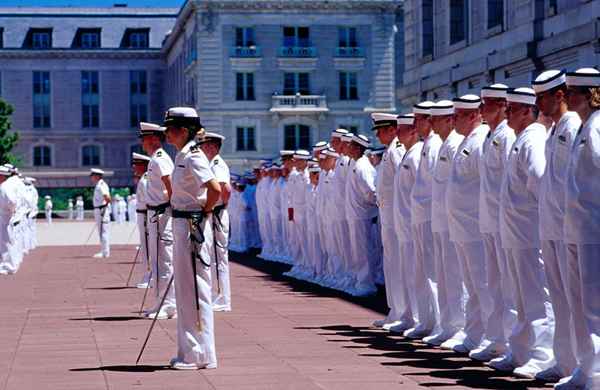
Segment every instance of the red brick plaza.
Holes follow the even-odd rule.
[[[40,247],[28,255],[17,275],[0,278],[0,390],[57,389],[63,390],[114,389],[345,389],[405,389],[430,388],[457,389],[531,389],[544,388],[540,383],[516,379],[500,374],[455,353],[434,349],[370,327],[371,322],[381,316],[385,300],[383,295],[367,300],[352,300],[346,296],[306,283],[293,281],[281,275],[288,267],[232,253],[233,312],[216,314],[216,332],[219,369],[184,372],[170,370],[167,365],[175,350],[175,320],[158,321],[140,365],[133,364],[151,322],[136,315],[144,291],[124,286],[135,252],[135,246],[113,246],[113,256],[107,260],[92,259],[98,248],[94,246]],[[133,281],[138,281],[143,267],[138,266]]]

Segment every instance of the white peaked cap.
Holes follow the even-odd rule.
[[[139,123],[140,131],[143,132],[162,132],[165,130],[160,125],[146,122],[141,122]]]
[[[483,87],[480,94],[482,98],[495,98],[506,99],[507,95],[507,92],[509,88],[507,85],[498,83]]]
[[[534,90],[530,88],[524,87],[519,87],[521,88],[512,89],[507,92],[507,101],[513,103],[517,103],[529,105],[536,105],[536,95]]]
[[[293,150],[280,150],[280,156],[291,156],[295,153],[294,152]]]
[[[317,165],[313,165],[315,166],[312,166],[308,168],[308,172],[313,173],[317,173],[321,171],[320,167]]]
[[[415,104],[413,107],[413,113],[415,114],[430,115],[431,113],[431,107],[435,104],[431,101],[425,101]]]
[[[333,137],[340,138],[344,135],[349,133],[349,131],[345,129],[339,128],[335,130],[334,130],[331,135]]]
[[[0,166],[0,175],[3,176],[11,176],[12,173],[10,169],[4,166]]]
[[[453,115],[454,113],[454,105],[452,101],[448,100],[443,100],[436,102],[432,108],[431,109],[431,115],[434,116],[444,116]]]
[[[343,141],[346,142],[350,142],[354,136],[354,134],[349,132],[345,134],[341,137],[342,142]]]
[[[220,140],[221,142],[225,140],[225,136],[222,135],[214,132],[206,132],[199,138],[199,142],[201,143],[212,140]]]
[[[90,175],[95,174],[100,175],[104,175],[105,173],[102,169],[96,168],[91,168],[90,171]]]
[[[46,199],[51,199],[51,196],[50,195],[46,195],[45,198]]]
[[[311,155],[308,151],[304,150],[296,150],[295,152],[294,150],[293,157],[294,159],[305,160],[309,160],[311,159]]]
[[[339,158],[340,156],[341,155],[334,150],[335,149],[330,148],[323,150],[321,154],[327,156],[335,158]]]
[[[365,136],[361,134],[357,134],[359,135],[355,135],[352,137],[352,141],[366,148],[370,147],[371,144],[368,138]]]
[[[376,131],[378,128],[393,126],[394,128],[397,124],[397,114],[381,113],[372,113],[371,118],[373,123],[372,130]]]
[[[457,109],[478,109],[481,104],[481,99],[479,96],[472,94],[468,94],[457,98],[453,98],[454,108]]]
[[[541,73],[532,83],[532,87],[536,94],[544,92],[556,87],[562,85],[566,83],[566,75],[564,71],[558,70],[549,70]]]
[[[198,116],[197,112],[194,108],[190,107],[173,107],[168,109],[166,116],[171,117],[193,118],[197,118]]]
[[[407,114],[398,115],[397,117],[397,121],[398,125],[413,125],[414,123],[414,114],[412,113],[409,113]]]
[[[152,160],[151,159],[150,157],[139,153],[133,152],[132,155],[132,160],[137,161],[144,161],[148,162]]]
[[[329,147],[329,143],[325,141],[320,141],[313,146],[313,151],[319,152]]]
[[[574,72],[570,72],[566,74],[566,80],[567,86],[580,87],[600,87],[600,73],[597,69],[593,68],[581,68]]]

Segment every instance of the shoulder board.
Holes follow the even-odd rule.
[[[519,151],[519,148],[518,147],[514,147],[514,151],[517,152]]]
[[[465,156],[469,156],[470,154],[470,153],[467,149],[463,149],[461,152],[461,154],[463,154]]]
[[[219,163],[219,160],[217,159],[215,159],[213,160],[215,165]]]
[[[176,166],[183,168],[185,168],[185,165],[181,165],[179,164]]]
[[[586,139],[584,137],[582,140],[581,138],[580,144],[582,145],[586,143]]]
[[[491,138],[492,132],[492,130],[490,130],[487,135],[486,138]]]
[[[202,150],[201,149],[198,145],[194,145],[192,146],[191,146],[189,150],[191,154],[192,153],[196,153]]]
[[[158,151],[156,154],[157,157],[161,157],[162,155],[162,151]]]
[[[498,147],[500,143],[499,142],[497,139],[494,139],[492,142],[493,145],[497,147],[497,145]]]
[[[566,137],[563,135],[559,135],[558,138],[559,142],[564,143],[566,143]]]

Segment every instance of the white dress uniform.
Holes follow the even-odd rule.
[[[308,240],[306,215],[307,201],[307,187],[310,183],[308,173],[306,169],[299,171],[295,168],[290,175],[292,187],[291,190],[291,207],[293,210],[293,229],[295,236],[294,246],[295,250],[294,261],[294,266],[290,273],[291,276],[307,279],[311,278],[310,271],[310,263],[308,249]],[[293,157],[300,157],[296,152]]]
[[[577,365],[574,351],[575,341],[572,337],[571,312],[567,298],[568,285],[567,278],[568,273],[563,235],[566,177],[569,158],[577,132],[581,126],[581,120],[576,112],[566,112],[551,130],[545,146],[546,169],[540,185],[539,200],[539,222],[541,247],[547,284],[555,318],[555,329],[553,347],[556,364],[552,369],[563,378],[570,375]]]
[[[213,216],[213,220],[214,252],[213,261],[216,266],[216,272],[217,284],[216,289],[213,289],[213,304],[216,309],[223,311],[231,311],[231,305],[230,269],[229,264],[228,253],[230,222],[230,218],[227,206],[221,198],[215,205]],[[216,179],[219,183],[230,184],[230,172],[227,164],[220,155],[216,155],[210,162],[211,169]]]
[[[383,266],[386,294],[387,304],[390,310],[384,320],[384,324],[400,321],[400,317],[404,308],[402,296],[402,287],[400,275],[403,273],[400,267],[401,261],[397,251],[398,247],[397,234],[395,230],[393,209],[394,207],[395,177],[400,168],[400,164],[406,151],[403,145],[398,143],[395,137],[383,153],[378,173],[376,177],[376,189],[377,201],[379,208],[379,212],[381,231],[381,237],[383,249]]]
[[[74,215],[74,207],[73,202],[70,198],[68,201],[68,219],[71,220],[73,219]]]
[[[478,348],[486,331],[484,322],[488,317],[491,304],[491,298],[487,289],[487,279],[482,239],[479,229],[479,211],[478,207],[480,186],[479,164],[482,152],[482,147],[489,130],[488,125],[479,125],[462,141],[453,160],[446,194],[450,239],[455,245],[457,254],[462,266],[463,274],[463,281],[469,295],[465,309],[465,338],[461,344],[456,345],[454,349],[463,353]]]
[[[46,221],[49,224],[53,223],[52,222],[52,217],[53,203],[50,198],[46,198],[45,204],[44,206]]]
[[[109,206],[105,200],[104,196],[110,196],[110,192],[109,187],[103,179],[100,179],[96,184],[94,189],[93,200],[94,213],[97,230],[99,235],[99,239],[101,247],[101,253],[103,257],[110,257],[110,219]]]
[[[319,224],[321,216],[317,211],[318,197],[318,187],[310,183],[307,186],[307,205],[305,215],[307,230],[309,263],[311,267],[310,272],[310,280],[314,282],[319,281],[321,276],[325,273],[326,261],[325,262],[326,257],[323,251],[322,247]]]
[[[568,384],[581,386],[587,381],[586,390],[594,390],[600,387],[600,298],[600,277],[600,227],[600,146],[600,110],[595,110],[580,129],[571,152],[566,179],[566,194],[564,224],[564,241],[566,245],[568,273],[569,299],[573,321],[572,325],[577,342],[577,353],[578,367],[564,385],[556,388],[573,389]],[[571,82],[567,74],[567,85]]]
[[[293,264],[291,248],[291,243],[294,238],[292,235],[292,222],[289,217],[290,179],[289,181],[289,175],[284,178],[282,176],[282,185],[280,193],[281,216],[282,220],[282,236],[284,240],[283,251],[280,258],[283,263]]]
[[[36,189],[31,178],[26,178],[27,202],[27,208],[26,221],[28,228],[28,238],[29,236],[28,248],[29,250],[33,249],[37,246],[36,227],[36,218],[38,211],[38,194]]]
[[[17,259],[18,268],[21,264],[25,253],[27,252],[25,243],[26,239],[26,235],[24,229],[26,222],[27,207],[26,202],[26,188],[22,178],[17,175],[14,175],[6,181],[13,183],[10,185],[14,186],[17,200],[17,207],[11,223],[11,233],[14,237],[15,244],[13,248],[15,258]]]
[[[350,274],[353,278],[353,283],[346,289],[350,294],[358,296],[369,295],[376,291],[374,276],[375,266],[378,262],[378,249],[374,247],[376,240],[372,226],[377,214],[375,187],[375,169],[371,164],[366,156],[362,156],[356,161],[352,160],[350,164],[347,182],[345,204],[349,230],[348,240],[343,241],[351,248],[351,255],[348,262]]]
[[[414,242],[411,219],[412,198],[411,194],[415,181],[421,157],[423,142],[419,141],[413,145],[406,151],[400,164],[400,168],[396,173],[394,181],[393,214],[394,225],[397,237],[398,248],[397,252],[400,260],[398,279],[400,278],[399,285],[401,289],[399,296],[401,311],[399,315],[400,324],[391,327],[390,331],[401,333],[413,327],[415,322],[415,316],[417,312],[415,285],[413,276],[415,259]]]
[[[282,178],[277,178],[273,183],[271,190],[270,203],[268,204],[270,221],[273,236],[272,240],[273,244],[272,251],[272,260],[277,261],[282,261],[284,254],[283,246],[285,245],[285,240],[282,235],[282,225],[281,204]]]
[[[246,227],[249,233],[249,248],[261,248],[262,244],[261,239],[258,228],[257,206],[256,201],[256,185],[252,184],[248,184],[245,189],[243,194],[244,200],[248,209],[248,223]]]
[[[135,224],[137,224],[137,198],[136,194],[133,194],[128,197],[127,207],[128,205],[127,213],[129,222]]]
[[[146,203],[148,211],[148,242],[155,292],[155,306],[146,312],[152,313],[158,310],[158,306],[163,295],[164,291],[173,272],[173,238],[171,212],[167,190],[161,178],[172,175],[174,167],[173,162],[164,149],[159,148],[152,155],[148,167],[147,174]],[[175,313],[176,302],[174,290],[172,287],[167,294],[164,304],[161,310],[168,315]]]
[[[319,173],[319,179],[315,194],[315,214],[312,218],[316,217],[316,226],[321,253],[322,256],[321,271],[316,277],[315,282],[323,286],[328,286],[328,281],[331,277],[330,270],[330,247],[328,229],[330,228],[328,222],[326,205],[327,199],[327,192],[329,189],[330,182],[328,178],[328,172],[322,169]]]
[[[268,195],[268,191],[266,187],[269,185],[270,177],[261,177],[256,186],[256,199],[258,223],[259,234],[260,234],[262,244],[262,249],[258,257],[268,260],[272,258],[271,239],[269,230],[270,221],[267,207],[269,203],[265,200]]]
[[[441,146],[433,174],[432,197],[432,227],[435,267],[437,278],[438,304],[440,313],[439,331],[431,336],[425,337],[424,341],[433,345],[439,345],[450,338],[463,329],[464,325],[463,278],[461,274],[461,266],[456,253],[455,245],[450,240],[448,221],[448,213],[446,201],[446,191],[451,170],[452,162],[459,147],[463,140],[464,136],[452,130]]]
[[[321,280],[321,284],[328,287],[336,288],[337,284],[338,272],[342,272],[342,261],[339,257],[338,244],[336,241],[336,225],[337,221],[333,218],[336,211],[337,205],[335,202],[336,191],[335,182],[335,172],[333,169],[325,172],[321,179],[319,184],[323,199],[323,212],[322,217],[324,241],[324,245],[327,255],[327,269],[326,274]],[[336,153],[331,148],[330,152]]]
[[[13,227],[12,223],[14,219],[19,202],[16,189],[9,180],[10,178],[0,184],[0,275],[12,274],[17,272],[20,262],[19,256],[15,256],[15,237],[13,233]],[[8,177],[11,173],[7,168],[0,166],[0,174]]]
[[[201,211],[206,201],[207,194],[206,183],[215,178],[205,154],[196,146],[194,141],[189,141],[177,154],[175,160],[175,168],[172,174],[173,193],[170,202],[176,216],[173,220],[173,228],[174,244],[173,257],[175,284],[175,290],[177,301],[177,361],[200,367],[215,368],[217,364],[214,333],[214,321],[210,263],[213,241],[212,224],[212,215],[206,216],[200,227],[204,236],[204,243],[193,249],[190,236],[189,219],[177,217],[177,211]],[[200,328],[197,325],[196,299],[199,305]],[[194,277],[196,280],[198,295],[195,294]],[[191,261],[196,263],[196,274]],[[192,260],[192,250],[197,258]]]
[[[337,160],[333,178],[334,182],[333,186],[334,190],[335,207],[332,211],[332,218],[335,229],[334,233],[337,256],[336,261],[337,265],[336,280],[332,282],[339,289],[343,290],[352,284],[352,276],[350,272],[349,264],[351,253],[349,245],[344,245],[348,242],[349,236],[349,226],[347,217],[345,204],[346,200],[346,186],[348,175],[350,168],[350,158],[345,155],[341,155]]]
[[[441,137],[432,131],[424,140],[422,153],[414,185],[411,192],[411,221],[413,233],[415,260],[414,284],[418,307],[418,326],[413,330],[406,333],[407,337],[421,338],[429,335],[438,323],[439,309],[437,305],[437,290],[435,282],[433,251],[431,244],[433,240],[431,228],[431,213],[433,174],[442,142]]]
[[[486,339],[490,342],[489,346],[482,344],[480,348],[472,352],[470,356],[478,360],[490,360],[502,354],[506,349],[507,340],[516,319],[513,300],[514,283],[508,269],[505,252],[501,244],[499,228],[499,216],[500,190],[503,176],[511,149],[516,137],[513,129],[508,126],[507,121],[503,120],[495,129],[489,132],[483,146],[483,153],[480,163],[479,229],[482,234],[486,265],[488,289],[493,303],[486,324]]]
[[[138,229],[140,244],[140,251],[142,262],[145,266],[145,272],[142,280],[138,287],[146,287],[147,283],[150,283],[152,276],[152,268],[151,266],[148,245],[149,244],[147,210],[146,200],[147,182],[147,173],[145,173],[139,178],[136,189],[136,213],[139,216],[136,218]]]
[[[491,361],[492,367],[498,368],[498,364],[505,362],[514,367],[527,366],[533,374],[550,367],[553,363],[552,345],[553,323],[552,309],[545,291],[543,264],[540,254],[538,201],[539,197],[539,188],[546,164],[544,153],[545,143],[547,136],[545,127],[538,123],[532,123],[518,135],[510,153],[501,187],[500,200],[500,231],[502,244],[505,249],[510,272],[515,283],[515,307],[518,313],[517,322],[509,338],[509,354],[503,359],[499,358]]]
[[[76,220],[80,220],[80,221],[84,219],[84,204],[83,199],[79,198],[76,201],[75,205],[76,207]]]

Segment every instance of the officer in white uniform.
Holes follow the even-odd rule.
[[[397,252],[398,248],[397,234],[395,230],[393,210],[394,202],[393,202],[395,187],[394,179],[405,152],[404,145],[398,143],[396,136],[397,126],[397,114],[373,113],[371,117],[373,124],[372,128],[379,140],[385,147],[376,179],[376,192],[379,211],[383,252],[383,266],[387,304],[390,310],[385,318],[376,321],[372,324],[377,327],[398,325],[402,311],[404,307],[401,294],[402,290],[401,281],[400,257]]]
[[[197,141],[200,147],[210,162],[211,169],[220,186],[220,197],[215,206],[213,212],[213,221],[212,225],[214,240],[212,261],[215,265],[215,269],[217,281],[217,288],[213,290],[213,309],[216,311],[231,311],[231,300],[230,271],[228,255],[228,244],[230,225],[230,218],[227,207],[231,193],[230,176],[230,171],[228,165],[219,154],[225,137],[219,134],[210,132],[205,132],[203,136]]]
[[[72,199],[68,199],[68,207],[67,205],[68,213],[68,219],[71,220],[74,218],[74,206],[73,201]]]
[[[26,177],[24,181],[27,189],[27,199],[28,203],[27,218],[27,222],[29,229],[29,242],[28,249],[34,249],[37,245],[37,234],[36,219],[38,212],[38,200],[39,196],[35,186],[36,179],[31,177]]]
[[[217,368],[217,361],[215,347],[213,305],[210,264],[213,241],[212,228],[212,211],[220,196],[221,187],[210,167],[210,163],[194,139],[201,128],[200,120],[194,108],[177,107],[168,109],[165,120],[167,139],[178,151],[175,160],[175,168],[172,175],[172,190],[171,203],[173,208],[174,266],[175,288],[177,299],[177,356],[171,360],[171,367],[177,369]]]
[[[84,205],[83,198],[80,196],[79,195],[76,199],[75,208],[76,206],[76,220],[80,220],[80,221],[84,219]]]
[[[571,310],[572,325],[577,343],[576,353],[577,367],[571,375],[560,380],[555,389],[566,390],[577,389],[594,390],[600,388],[600,302],[598,298],[600,294],[600,261],[600,196],[600,115],[600,72],[592,68],[584,68],[567,74],[568,99],[569,109],[578,113],[583,123],[577,134],[570,156],[567,174],[564,225],[564,240],[566,248],[566,263],[568,275],[568,298]]]
[[[48,224],[52,224],[52,217],[53,203],[50,195],[46,195],[45,198],[45,204],[44,206],[46,221]]]
[[[538,373],[535,378],[548,382],[557,382],[563,377],[570,375],[577,365],[574,350],[576,341],[572,339],[571,316],[567,296],[567,276],[563,236],[564,208],[566,177],[569,156],[572,149],[575,137],[581,125],[581,121],[577,113],[568,110],[566,95],[566,77],[564,71],[550,70],[544,72],[537,77],[532,85],[537,97],[536,103],[541,113],[547,117],[552,119],[554,123],[547,140],[545,149],[546,169],[540,185],[539,210],[541,247],[547,283],[555,317],[555,328],[553,348],[556,364],[548,369]]]
[[[12,176],[13,172],[6,166],[0,166],[0,275],[14,274],[18,269],[20,261],[14,255],[12,248],[14,245],[12,231],[12,222],[17,209],[18,200],[16,192],[14,188],[7,180]]]
[[[93,197],[94,216],[101,246],[101,251],[93,256],[96,258],[106,258],[110,256],[110,214],[109,210],[111,201],[110,189],[106,182],[103,179],[104,171],[95,167],[90,170],[90,177],[93,184],[95,185]]]
[[[414,242],[411,219],[412,198],[411,194],[415,183],[423,146],[423,142],[419,140],[419,136],[414,125],[414,113],[397,116],[398,125],[396,135],[399,143],[403,145],[406,150],[400,164],[400,168],[396,173],[394,180],[393,217],[395,229],[397,236],[398,248],[397,252],[400,260],[399,275],[398,273],[401,300],[400,323],[390,326],[389,330],[394,333],[402,334],[414,326],[417,310],[414,277],[413,279],[415,258]]]
[[[321,209],[319,212],[321,216],[321,240],[322,246],[327,257],[325,273],[319,282],[323,286],[335,288],[336,272],[340,265],[337,253],[337,246],[335,240],[333,220],[331,216],[336,206],[334,202],[334,171],[337,159],[340,155],[330,146],[320,152],[320,160],[321,174],[318,189],[321,200]]]
[[[500,225],[501,241],[506,253],[510,271],[515,284],[515,306],[518,313],[517,322],[509,339],[509,349],[506,355],[489,361],[490,366],[500,371],[511,371],[518,376],[532,378],[539,372],[552,366],[554,362],[552,350],[553,318],[552,309],[545,290],[543,262],[540,256],[538,199],[540,184],[546,165],[545,156],[546,128],[541,124],[536,122],[537,112],[535,92],[529,88],[518,88],[507,93],[508,106],[507,111],[508,125],[513,128],[517,136],[510,153],[501,188],[500,201]]]
[[[485,139],[490,130],[487,125],[482,124],[480,110],[481,98],[476,95],[465,95],[453,100],[455,109],[454,121],[457,132],[465,137],[459,146],[453,160],[449,179],[446,194],[450,239],[454,243],[458,257],[462,264],[463,280],[469,296],[465,309],[465,319],[464,340],[452,348],[458,353],[468,353],[479,346],[485,333],[485,326],[484,321],[488,318],[491,301],[487,287],[487,279],[482,238],[479,229],[479,211],[478,207],[480,186],[479,163],[482,153],[482,147]]]
[[[415,127],[423,141],[423,148],[415,183],[412,189],[411,219],[415,253],[415,293],[417,297],[419,322],[415,328],[406,332],[404,336],[415,339],[421,339],[431,334],[438,323],[439,311],[437,304],[437,289],[435,283],[433,249],[431,244],[433,240],[431,228],[431,210],[433,175],[442,141],[431,126],[430,113],[434,102],[427,101],[414,105],[413,110],[415,117]]]
[[[274,164],[271,168],[270,173],[273,182],[272,193],[268,206],[273,238],[272,237],[273,247],[272,259],[275,261],[285,261],[285,252],[284,248],[285,244],[285,240],[283,236],[283,224],[281,201],[281,193],[284,181],[281,176],[282,170],[281,166],[278,164]]]
[[[147,186],[147,168],[150,161],[150,157],[145,155],[133,152],[132,155],[132,162],[134,174],[137,178],[136,195],[136,212],[139,217],[136,218],[138,229],[140,244],[140,256],[145,267],[145,272],[142,281],[137,284],[137,288],[147,288],[152,278],[152,272],[148,248],[148,237],[147,214],[146,198]]]
[[[506,352],[508,336],[516,319],[513,301],[514,284],[509,273],[504,249],[501,244],[499,229],[499,199],[501,183],[509,153],[516,137],[513,130],[508,126],[506,119],[506,96],[508,88],[505,84],[494,84],[484,87],[481,91],[482,104],[481,111],[483,119],[487,122],[491,129],[484,142],[482,156],[479,164],[480,184],[479,209],[479,229],[482,235],[485,256],[488,288],[493,303],[489,315],[486,320],[486,340],[477,348],[471,351],[469,355],[473,360],[486,361],[499,357]]]
[[[143,149],[152,158],[148,165],[147,180],[146,202],[148,213],[148,230],[149,258],[152,265],[152,271],[155,292],[154,297],[155,301],[154,306],[145,313],[148,317],[153,318],[171,276],[173,272],[172,258],[173,244],[173,238],[171,222],[171,207],[169,201],[172,192],[171,185],[171,176],[174,166],[171,158],[162,147],[165,128],[155,124],[140,122],[140,135]],[[174,290],[172,287],[168,292],[159,315],[160,319],[173,318],[176,314],[176,303]]]
[[[446,199],[446,190],[450,174],[452,161],[464,137],[454,130],[454,105],[452,101],[442,99],[431,108],[431,116],[432,126],[443,141],[434,170],[432,189],[432,226],[435,267],[437,278],[438,304],[440,311],[439,329],[433,334],[422,339],[430,345],[439,346],[462,330],[464,326],[463,281],[460,262],[457,257],[455,246],[450,240]]]
[[[308,279],[310,275],[308,264],[309,260],[307,232],[306,211],[306,188],[309,184],[309,180],[308,173],[306,169],[311,156],[309,152],[305,150],[296,150],[293,155],[293,161],[294,167],[290,175],[290,193],[291,197],[290,201],[290,205],[292,209],[292,215],[294,238],[294,266],[288,274],[291,276],[302,279]]]

